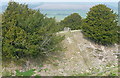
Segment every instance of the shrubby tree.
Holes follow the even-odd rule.
[[[76,30],[81,29],[82,19],[82,18],[78,13],[74,13],[68,16],[63,20],[59,23],[64,27],[62,28],[67,27],[68,27],[72,29],[72,30]]]
[[[120,26],[117,26],[117,30],[118,38],[118,44],[120,44]]]
[[[3,44],[1,43],[2,41],[2,14],[0,14],[0,44]]]
[[[3,42],[2,47],[3,45],[2,53],[3,57],[3,61],[5,61],[9,59],[13,60],[18,59],[23,59],[28,57],[33,57],[33,58],[38,56],[41,57],[46,56],[48,53],[53,52],[61,51],[62,49],[63,48],[59,45],[63,38],[62,36],[58,36],[55,34],[58,30],[59,32],[59,27],[58,27],[56,22],[54,18],[47,18],[45,15],[41,14],[39,10],[35,10],[29,9],[27,5],[21,4],[14,2],[9,2],[8,6],[4,13],[3,12],[2,28]]]
[[[95,42],[99,44],[107,45],[111,45],[117,42],[118,38],[117,29],[117,15],[112,11],[114,10],[112,10],[105,5],[101,4],[98,4],[100,5],[93,6],[87,14],[87,16],[85,20],[85,22],[82,28],[83,28],[83,31],[84,35]]]

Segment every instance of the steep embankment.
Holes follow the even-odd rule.
[[[48,64],[44,64],[43,70],[47,68],[47,71],[41,71],[40,74],[43,75],[61,75],[67,76],[76,75],[81,75],[86,73],[92,75],[98,75],[102,74],[103,75],[107,75],[112,72],[116,72],[117,74],[117,63],[118,65],[117,55],[113,54],[118,52],[118,45],[113,46],[111,47],[107,47],[100,45],[95,44],[84,38],[84,37],[80,30],[75,30],[71,31],[64,31],[57,33],[60,35],[65,35],[65,39],[62,43],[63,46],[66,47],[66,51],[62,52],[58,55],[54,55],[54,59],[46,63]],[[113,70],[115,71],[112,71]]]

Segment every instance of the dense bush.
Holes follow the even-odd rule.
[[[83,32],[85,36],[97,43],[105,45],[111,45],[117,42],[118,41],[117,26],[117,15],[109,8],[104,5],[100,4],[99,5],[93,6],[87,14],[87,16],[85,20],[85,22],[83,26]]]
[[[44,56],[50,52],[62,51],[62,47],[58,44],[63,40],[63,37],[59,36],[57,36],[53,33],[56,33],[59,29],[56,22],[54,18],[47,18],[45,15],[41,14],[39,10],[35,10],[29,9],[27,5],[21,4],[14,2],[9,2],[8,6],[4,13],[3,12],[2,28],[3,42],[2,47],[3,45],[2,53],[3,61],[9,60],[9,59],[13,60],[18,59],[23,59],[27,57],[35,57],[39,56],[40,57]]]
[[[118,38],[118,44],[120,44],[120,26],[117,26],[117,30]]]
[[[68,16],[63,20],[59,23],[64,27],[62,28],[67,27],[68,27],[72,29],[72,30],[76,30],[81,28],[82,21],[82,17],[77,13],[74,13]]]

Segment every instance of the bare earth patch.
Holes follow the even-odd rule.
[[[66,51],[61,53],[55,60],[54,58],[50,64],[44,64],[44,68],[45,68],[49,69],[45,72],[46,71],[42,71],[39,73],[43,76],[69,76],[77,74],[88,73],[92,73],[92,75],[97,75],[94,73],[100,73],[104,71],[108,72],[108,73],[103,75],[108,75],[111,69],[118,66],[118,64],[117,55],[112,54],[118,52],[118,45],[113,46],[111,47],[107,47],[100,45],[95,44],[89,41],[83,37],[83,35],[80,30],[75,30],[66,32],[63,31],[58,34],[65,35],[65,39],[62,43],[65,48],[66,46]],[[117,71],[119,69],[117,68],[113,69]],[[62,59],[57,59],[57,58],[61,58]],[[100,71],[97,71],[98,70]]]

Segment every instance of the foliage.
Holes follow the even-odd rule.
[[[34,70],[35,72],[35,69],[32,69],[24,72],[20,72],[19,70],[16,70],[16,76],[31,76],[35,74]]]
[[[29,9],[27,5],[23,4],[21,4],[14,2],[9,2],[7,8],[3,14],[2,26],[3,32],[2,30],[3,38],[3,45],[2,43],[3,49],[2,53],[3,57],[3,61],[14,60],[18,60],[23,59],[29,57],[34,57],[36,58],[37,56],[41,57],[45,56],[50,52],[54,52],[63,50],[61,49],[63,48],[59,45],[63,38],[62,36],[58,36],[54,34],[58,31],[59,31],[59,27],[58,27],[56,22],[54,18],[47,18],[45,15],[41,14],[39,10],[35,10]]]
[[[85,24],[84,22],[82,29],[83,27],[83,32],[85,36],[97,43],[105,45],[111,45],[117,42],[118,38],[117,37],[117,15],[109,8],[102,4],[98,4],[100,5],[93,6],[87,14],[87,16],[85,20]]]
[[[20,72],[19,70],[14,71],[16,72],[15,75],[16,76],[35,76],[35,78],[38,78],[36,77],[40,78],[40,74],[37,73],[40,72],[43,70],[44,70],[46,73],[47,69],[43,69],[40,68],[44,66],[40,65],[40,67],[39,65],[40,69],[32,69],[25,71],[21,72],[23,71]],[[14,75],[14,74],[13,73],[13,75]]]
[[[1,19],[0,22],[0,46],[2,46],[2,30]],[[2,47],[0,47],[0,51],[2,51]],[[1,56],[0,58],[1,61]],[[1,55],[1,52],[0,54]]]
[[[63,20],[59,23],[64,27],[62,28],[67,27],[68,27],[72,29],[72,30],[76,30],[81,28],[82,21],[82,17],[77,13],[74,13],[68,16]]]
[[[117,30],[118,38],[118,44],[120,44],[120,26],[117,26]]]

